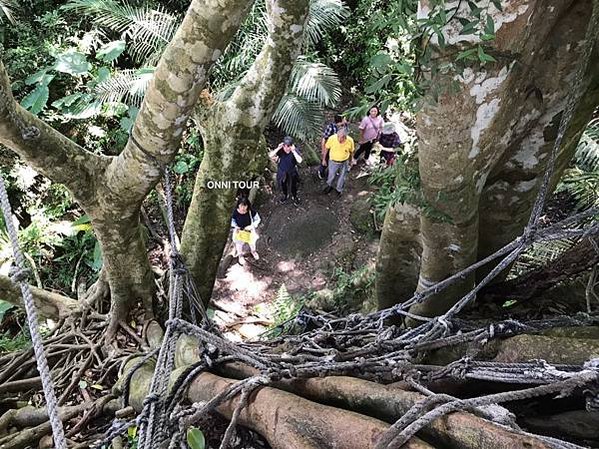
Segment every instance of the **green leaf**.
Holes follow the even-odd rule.
[[[77,226],[78,225],[91,223],[91,218],[86,214],[84,214],[72,223],[73,226]]]
[[[479,44],[477,51],[478,57],[480,61],[484,63],[487,62],[496,62],[496,59],[490,55],[486,54],[483,49]]]
[[[102,61],[107,62],[111,62],[115,60],[122,54],[125,49],[126,45],[125,41],[121,40],[113,41],[106,44],[99,49],[96,54],[96,58]]]
[[[472,59],[473,55],[475,55],[477,51],[476,49],[470,49],[468,50],[467,50],[460,52],[456,58],[456,61],[463,59]]]
[[[496,8],[500,11],[503,11],[503,6],[502,8],[501,1],[499,0],[491,0],[491,1]]]
[[[137,426],[132,426],[127,429],[127,434],[130,439],[134,439],[136,437],[137,433]]]
[[[383,52],[379,52],[370,59],[370,65],[374,68],[381,73],[384,73],[387,69],[389,65],[393,63],[392,59],[387,53]]]
[[[179,160],[175,165],[173,169],[177,174],[184,174],[188,172],[189,172],[190,168],[188,164],[184,161],[183,160]]]
[[[79,388],[82,389],[86,389],[88,385],[88,383],[84,380],[80,380],[78,384]]]
[[[59,99],[53,102],[51,105],[56,108],[61,109],[66,108],[71,106],[82,97],[82,93],[75,93]]]
[[[28,110],[32,113],[38,115],[44,108],[48,100],[49,96],[49,90],[47,85],[40,84],[30,93],[21,101],[21,106]]]
[[[481,37],[482,40],[485,41],[490,41],[495,39],[495,35],[493,34],[483,34]]]
[[[111,74],[109,69],[106,67],[100,67],[98,70],[97,76],[97,80],[95,80],[99,83],[105,81],[110,78]]]
[[[433,28],[438,39],[438,43],[440,47],[440,48],[444,48],[446,44],[444,35],[442,31],[439,27],[435,25]]]
[[[215,313],[215,309],[209,307],[206,309],[206,313],[209,319],[214,319]]]
[[[101,248],[98,241],[96,240],[93,253],[93,260],[92,267],[91,267],[94,271],[99,272],[102,267],[103,263],[102,254]]]
[[[366,86],[365,91],[365,93],[370,94],[374,93],[387,86],[387,85],[391,79],[391,75],[387,74],[375,82]]]
[[[201,430],[200,430],[195,427],[190,427],[187,431],[187,443],[191,449],[205,449],[205,439],[204,435]]]
[[[91,68],[91,64],[87,60],[84,54],[71,50],[57,56],[56,59],[55,69],[60,72],[67,73],[73,75],[78,75],[87,74]]]
[[[472,34],[476,33],[477,29],[478,22],[474,21],[470,22],[467,23],[469,24],[464,25],[460,33],[461,35],[465,35]]]
[[[14,307],[13,305],[5,301],[1,300],[0,301],[0,322],[1,322],[4,316],[7,311]]]
[[[31,75],[27,78],[24,81],[26,85],[32,85],[38,83],[43,79],[46,74],[48,70],[48,68],[39,71]]]
[[[485,30],[485,33],[488,34],[494,34],[495,32],[494,23],[493,18],[489,15],[487,15]]]

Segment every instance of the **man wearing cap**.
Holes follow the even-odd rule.
[[[291,193],[292,199],[295,206],[299,205],[299,199],[297,195],[297,189],[299,178],[299,174],[296,167],[302,162],[302,158],[293,142],[293,140],[290,136],[286,136],[281,144],[269,153],[269,157],[277,161],[278,165],[277,176],[277,183],[280,187],[283,194],[280,200],[281,203],[285,203],[288,199],[288,194]]]
[[[355,148],[353,139],[348,136],[345,128],[340,128],[337,133],[327,139],[325,147],[329,151],[328,172],[327,186],[324,190],[324,193],[329,194],[334,188],[339,196],[342,193],[346,175],[349,169],[349,163],[353,155]],[[327,161],[323,159],[323,165],[327,165]],[[336,183],[334,182],[337,176]]]
[[[338,114],[334,117],[334,122],[329,123],[325,129],[323,133],[323,137],[321,141],[321,148],[322,160],[328,162],[329,158],[329,154],[326,148],[326,142],[332,135],[336,134],[339,129],[343,128],[347,130],[349,125],[346,119],[342,115]],[[321,162],[318,172],[318,177],[321,179],[325,178],[327,169],[327,163]]]
[[[379,139],[379,143],[381,146],[381,162],[385,162],[387,166],[393,165],[395,158],[395,149],[401,145],[402,143],[400,138],[396,131],[395,124],[391,122],[388,122],[384,124],[381,135]]]

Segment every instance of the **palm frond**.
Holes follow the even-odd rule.
[[[575,199],[578,210],[584,210],[599,205],[599,170],[587,172],[576,168],[567,171],[558,186],[557,191],[566,191]]]
[[[67,11],[72,11],[92,17],[98,25],[119,33],[130,41],[129,52],[139,62],[143,62],[152,57],[157,60],[155,55],[161,52],[174,35],[180,22],[180,17],[168,13],[163,7],[159,6],[155,9],[145,6],[136,7],[124,0],[120,2],[116,0],[71,0],[61,8]]]
[[[119,102],[139,107],[143,99],[145,92],[154,72],[154,68],[147,68],[145,69],[135,70],[127,69],[119,72],[110,78],[97,84],[91,92],[94,98],[94,101],[98,101],[102,104]]]
[[[223,55],[216,63],[212,70],[212,85],[217,90],[223,89],[230,83],[241,79],[253,63],[257,56],[260,52],[268,36],[267,18],[266,7],[264,1],[257,1],[253,5],[249,13],[232,42],[228,46]]]
[[[350,11],[342,0],[311,0],[308,18],[306,29],[306,35],[309,43],[315,45],[323,38],[325,34],[337,28],[349,17]]]
[[[315,102],[309,101],[302,97],[288,93],[281,100],[273,116],[272,121],[287,134],[303,140],[319,132],[324,119],[324,112],[322,106]]]
[[[335,107],[341,96],[341,84],[335,71],[329,67],[319,62],[310,62],[303,58],[299,58],[294,65],[290,78],[289,86],[289,90],[297,95],[302,97],[311,102],[317,102],[328,107]]]
[[[589,123],[582,135],[576,150],[574,160],[577,166],[586,171],[599,171],[599,118],[595,118]]]
[[[546,266],[557,259],[576,244],[575,240],[567,239],[565,240],[558,240],[547,242],[535,243],[518,258],[509,274],[508,278],[514,278],[536,269]]]
[[[0,0],[0,9],[3,15],[12,25],[16,23],[14,16],[14,12],[13,12],[17,5],[14,0]],[[0,22],[3,22],[3,17],[0,15]]]

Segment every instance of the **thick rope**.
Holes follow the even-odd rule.
[[[12,212],[5,186],[4,180],[0,175],[0,202],[15,261],[16,273],[11,277],[14,282],[19,284],[27,316],[27,320],[38,370],[41,378],[43,391],[46,401],[46,406],[53,433],[54,444],[57,449],[67,449],[63,426],[58,413],[58,405],[49,367],[44,351],[42,338],[39,331],[38,316],[34,301],[29,285],[27,281],[25,260],[19,246],[17,233],[12,220]]]

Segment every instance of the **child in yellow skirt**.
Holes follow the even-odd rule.
[[[233,240],[240,265],[244,265],[245,261],[243,255],[243,249],[246,244],[250,247],[251,253],[254,259],[258,260],[259,256],[256,250],[256,243],[259,237],[255,229],[261,221],[259,214],[252,209],[251,202],[245,197],[238,200],[236,207],[233,213],[231,224],[233,228]]]

